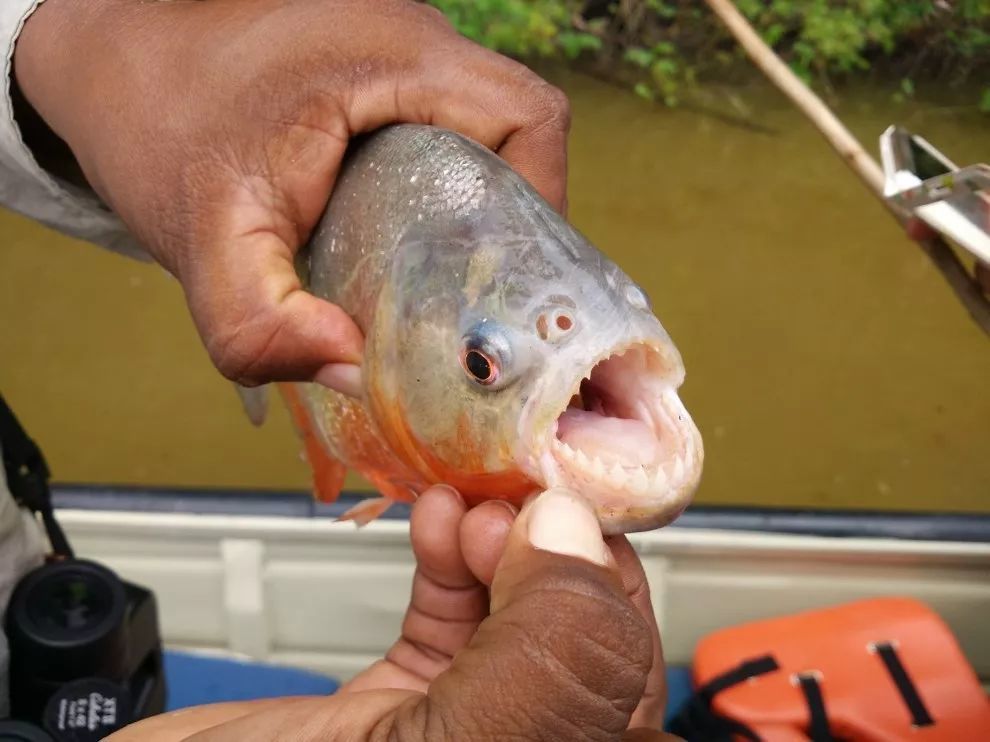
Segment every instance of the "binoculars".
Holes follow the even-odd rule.
[[[151,591],[120,579],[114,572],[93,561],[69,559],[47,563],[24,576],[15,587],[6,613],[5,630],[9,645],[11,719],[0,720],[0,740],[19,740],[25,742],[96,742],[133,721],[164,711],[166,690],[156,603]]]

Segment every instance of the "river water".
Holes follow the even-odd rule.
[[[746,121],[696,110],[664,110],[584,75],[550,73],[570,95],[574,109],[570,180],[570,219],[643,286],[685,358],[688,377],[682,394],[706,438],[706,468],[698,503],[984,512],[990,509],[990,347],[925,258],[801,116],[769,88],[748,91]],[[287,417],[279,405],[263,429],[249,426],[229,385],[213,371],[189,319],[177,284],[161,271],[56,235],[8,212],[0,212],[0,388],[45,450],[56,479],[71,482],[292,489],[307,487],[307,473]],[[881,130],[896,121],[928,137],[960,164],[990,160],[990,120],[950,100],[896,105],[886,93],[865,90],[846,93],[837,112],[873,153]]]

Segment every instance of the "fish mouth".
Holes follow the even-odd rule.
[[[547,486],[564,485],[584,495],[595,505],[604,533],[613,534],[654,529],[672,522],[686,508],[699,484],[704,455],[700,433],[676,392],[684,369],[675,350],[640,340],[595,359],[571,389],[565,406],[559,408],[546,440],[542,461],[543,477]]]

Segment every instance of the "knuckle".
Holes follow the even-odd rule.
[[[247,385],[267,381],[263,376],[265,355],[279,331],[279,323],[274,313],[260,309],[244,318],[230,323],[220,322],[208,336],[207,349],[212,361],[220,373],[229,380]]]
[[[565,92],[559,88],[546,82],[541,82],[537,97],[537,112],[544,123],[562,131],[569,130],[571,122],[571,107],[569,99]]]
[[[406,720],[413,729],[446,732],[436,738],[475,739],[484,738],[616,740],[623,731],[643,694],[652,660],[652,640],[646,623],[625,597],[624,592],[600,570],[572,565],[545,564],[527,575],[512,588],[513,599],[490,616],[451,668],[431,685],[426,705],[417,710],[425,716]]]
[[[444,12],[437,7],[427,2],[413,2],[408,5],[412,13],[412,18],[419,20],[426,29],[438,29],[445,33],[450,32],[454,30],[453,24]]]
[[[530,647],[537,656],[560,668],[559,674],[570,678],[590,696],[600,699],[618,712],[631,713],[643,692],[653,659],[652,635],[647,623],[619,588],[600,575],[577,574],[571,569],[559,568],[545,574],[538,588],[527,591],[512,607],[527,630],[520,638],[521,645]],[[533,616],[543,616],[542,631],[532,631]]]
[[[557,617],[563,616],[566,629],[572,637],[576,650],[574,659],[597,656],[596,663],[613,668],[628,668],[637,673],[647,674],[652,664],[652,638],[649,627],[623,592],[601,580],[594,582],[584,579],[577,579],[570,573],[559,576],[551,600],[559,604],[554,612]]]
[[[231,381],[239,382],[244,380],[244,371],[247,365],[246,359],[251,355],[245,348],[246,342],[244,336],[237,328],[229,331],[222,331],[212,334],[207,341],[207,349],[211,359],[218,371],[226,378]]]
[[[452,24],[446,14],[438,8],[425,2],[417,3],[421,11],[425,18],[446,28],[451,28]]]

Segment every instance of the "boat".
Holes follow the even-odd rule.
[[[892,125],[880,136],[881,163],[884,174],[884,197],[907,221],[918,220],[964,249],[985,265],[990,266],[990,165],[981,163],[960,167],[922,137],[900,126]]]
[[[304,492],[144,489],[61,484],[52,488],[58,517],[77,551],[115,570],[122,577],[151,589],[157,595],[163,638],[173,664],[198,657],[303,670],[342,683],[382,655],[399,634],[415,566],[409,545],[408,506],[400,503],[363,529],[336,518],[368,493],[350,491],[333,504],[320,503]],[[663,639],[670,687],[668,719],[681,708],[691,694],[690,669],[697,643],[712,632],[749,622],[881,596],[902,596],[922,601],[944,619],[985,688],[990,688],[990,515],[738,508],[695,505],[668,528],[629,535],[645,566]],[[234,700],[241,689],[235,686],[205,700]],[[307,675],[302,688],[314,683]]]

